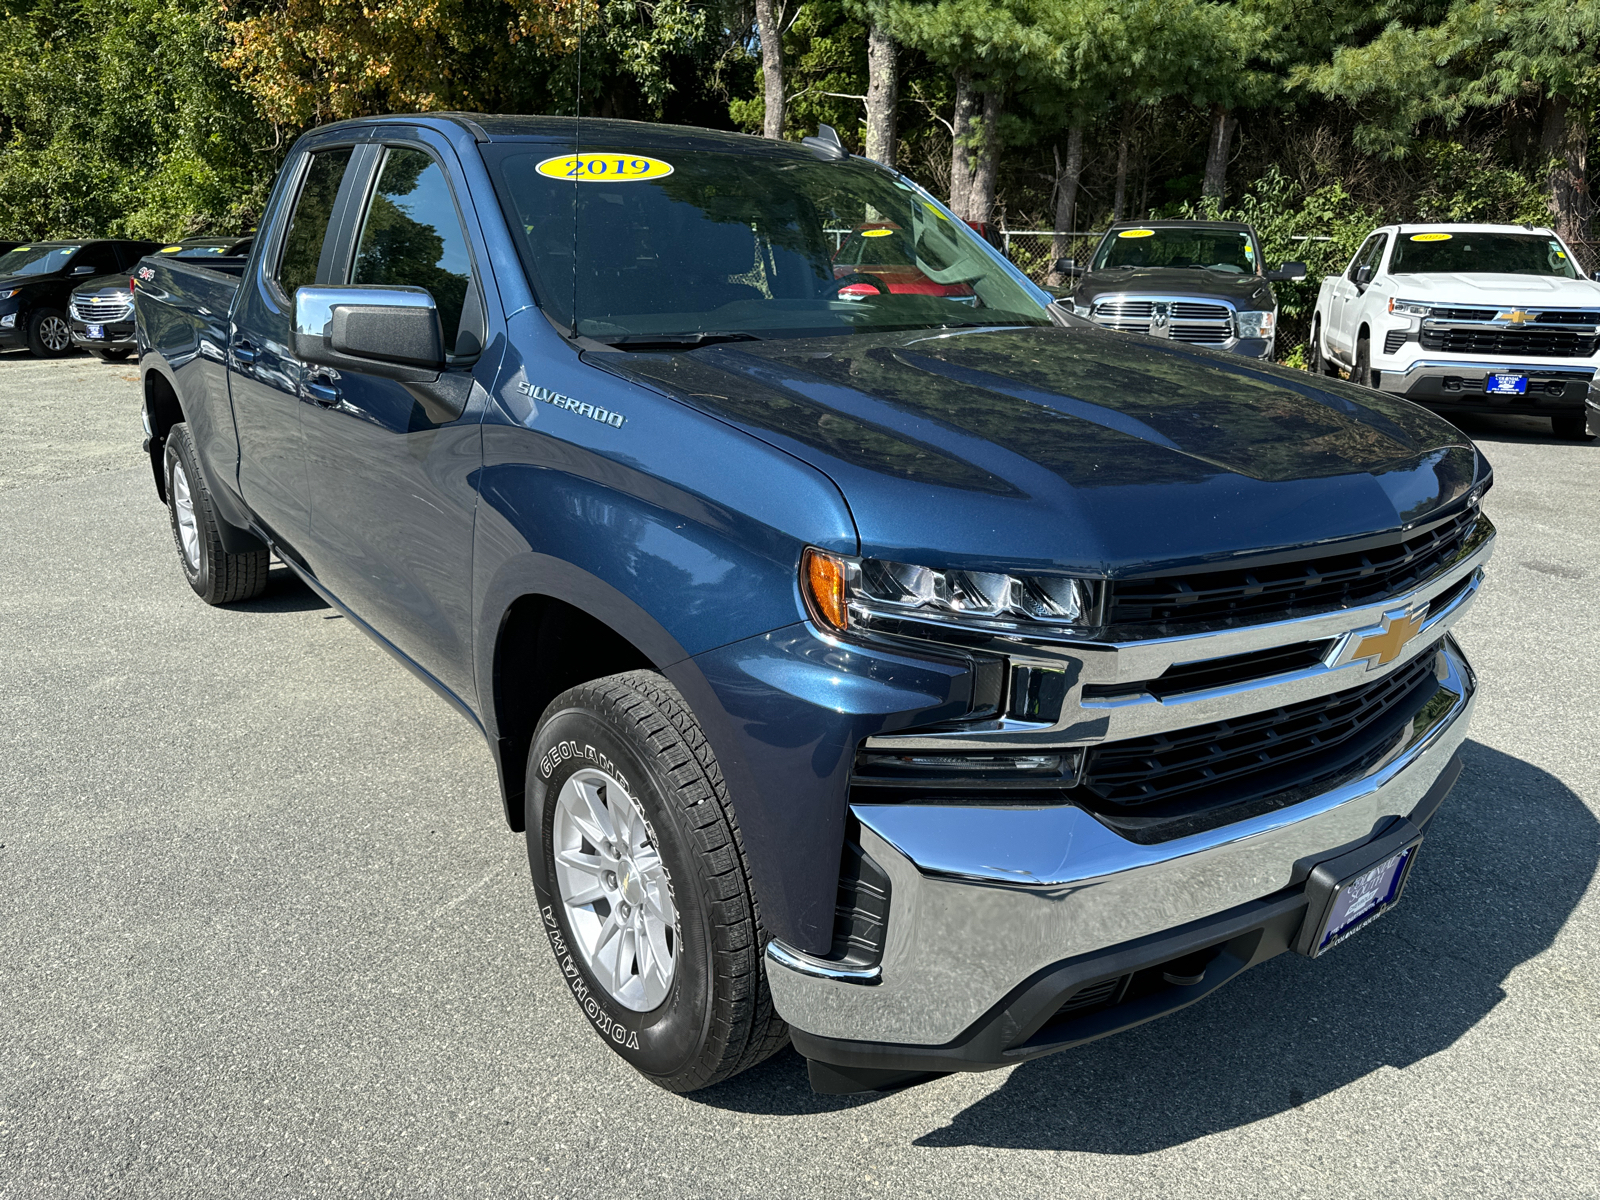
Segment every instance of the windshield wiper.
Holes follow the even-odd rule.
[[[668,350],[693,349],[707,345],[726,342],[763,340],[755,334],[738,331],[723,331],[679,334],[642,334],[595,338],[598,342],[626,350],[642,350],[661,349]]]

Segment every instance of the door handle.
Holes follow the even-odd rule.
[[[341,401],[341,392],[337,385],[338,376],[334,372],[325,370],[314,370],[306,372],[302,381],[303,390],[307,398],[320,407],[329,408],[337,407]]]
[[[253,364],[257,356],[257,350],[250,342],[241,340],[234,344],[233,351],[235,359],[242,364]]]

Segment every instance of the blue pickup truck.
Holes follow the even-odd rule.
[[[1021,1063],[1186,1007],[1277,953],[1324,954],[1395,906],[1459,764],[1476,682],[1450,631],[1479,590],[1495,532],[1480,508],[1492,471],[1465,436],[1407,401],[1177,342],[1108,332],[1065,311],[912,180],[845,152],[828,129],[799,143],[617,121],[438,115],[335,123],[304,136],[289,154],[247,262],[225,271],[157,256],[136,268],[137,333],[150,461],[188,584],[213,605],[258,595],[274,556],[481,729],[498,767],[508,826],[525,833],[544,941],[582,1014],[618,1054],[659,1085],[684,1092],[722,1081],[793,1041],[817,1090],[847,1094]]]

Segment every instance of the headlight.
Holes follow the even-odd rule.
[[[8,299],[17,295],[21,289],[0,290],[0,300]]]
[[[1426,318],[1432,315],[1432,309],[1430,305],[1420,302],[1396,299],[1391,298],[1388,303],[1388,309],[1389,313]]]
[[[1275,313],[1271,311],[1248,311],[1236,313],[1235,320],[1238,338],[1266,339],[1272,337],[1275,323]]]
[[[836,631],[857,630],[890,621],[910,619],[993,628],[1013,628],[1020,625],[1063,630],[1087,627],[1094,623],[1098,581],[1058,576],[1023,576],[971,570],[941,570],[884,560],[843,556],[807,547],[802,560],[802,587],[814,617]]]

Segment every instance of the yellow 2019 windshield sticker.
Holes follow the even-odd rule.
[[[1451,239],[1453,234],[1445,232],[1426,232],[1411,235],[1409,240],[1416,242],[1437,242]]]
[[[1150,237],[1154,235],[1155,231],[1150,229],[1133,229],[1119,232],[1117,237],[1125,239]]]
[[[584,182],[630,182],[663,178],[675,172],[672,164],[656,159],[643,156],[612,153],[581,153],[554,157],[540,162],[536,168],[538,174],[557,179],[571,179]]]
[[[894,231],[886,228],[875,228],[862,231],[862,236],[868,238],[877,238],[891,236]]]

